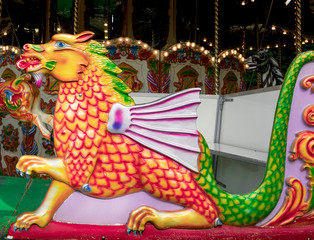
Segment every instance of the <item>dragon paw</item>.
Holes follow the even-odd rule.
[[[145,225],[149,222],[153,224],[156,228],[163,229],[161,218],[160,212],[153,208],[145,206],[143,206],[133,211],[130,215],[127,226],[128,229],[127,232],[129,235],[132,231],[135,235],[139,234],[142,235],[144,230],[145,230]]]
[[[50,221],[50,216],[43,214],[38,214],[35,212],[29,212],[21,215],[17,218],[17,220],[14,225],[14,231],[15,231],[19,230],[20,232],[24,229],[26,231],[34,224],[38,225],[40,227],[45,227]]]
[[[33,171],[34,172],[39,173],[43,173],[45,169],[47,166],[45,162],[44,162],[42,158],[35,156],[27,155],[23,155],[19,160],[16,166],[16,173],[22,176],[26,175],[27,178],[29,178]]]

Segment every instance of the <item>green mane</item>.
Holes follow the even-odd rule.
[[[101,67],[105,74],[109,74],[110,76],[110,80],[112,80],[105,83],[109,85],[125,100],[123,101],[127,104],[134,104],[133,100],[128,94],[133,91],[116,75],[122,73],[122,70],[105,55],[108,53],[108,50],[98,42],[92,41],[91,43],[87,44],[87,50],[91,55],[91,56],[97,64],[97,65]]]

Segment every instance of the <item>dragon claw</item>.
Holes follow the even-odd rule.
[[[14,226],[14,233],[18,228]]]
[[[16,169],[16,173],[19,174],[20,174],[20,170],[18,169]]]
[[[138,234],[138,233],[142,236],[143,235],[143,231],[132,230],[128,228],[127,231],[128,236],[132,231],[136,237]]]
[[[26,178],[28,179],[30,176],[31,175],[26,173]]]

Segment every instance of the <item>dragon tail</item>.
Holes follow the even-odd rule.
[[[314,59],[314,51],[309,51],[301,54],[296,57],[290,66],[286,74],[279,97],[275,113],[268,158],[265,175],[263,181],[256,190],[250,193],[242,195],[231,194],[220,189],[215,180],[212,169],[212,161],[207,144],[201,135],[201,144],[202,155],[199,160],[200,168],[200,173],[196,179],[202,187],[214,200],[217,205],[220,212],[219,216],[223,223],[229,225],[241,226],[254,225],[262,220],[270,214],[278,203],[284,185],[285,177],[285,169],[287,137],[288,127],[291,105],[293,97],[294,89],[300,71],[303,66]]]

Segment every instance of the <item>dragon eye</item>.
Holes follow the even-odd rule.
[[[55,47],[58,48],[64,48],[68,46],[65,42],[61,41],[59,41],[55,43]]]

